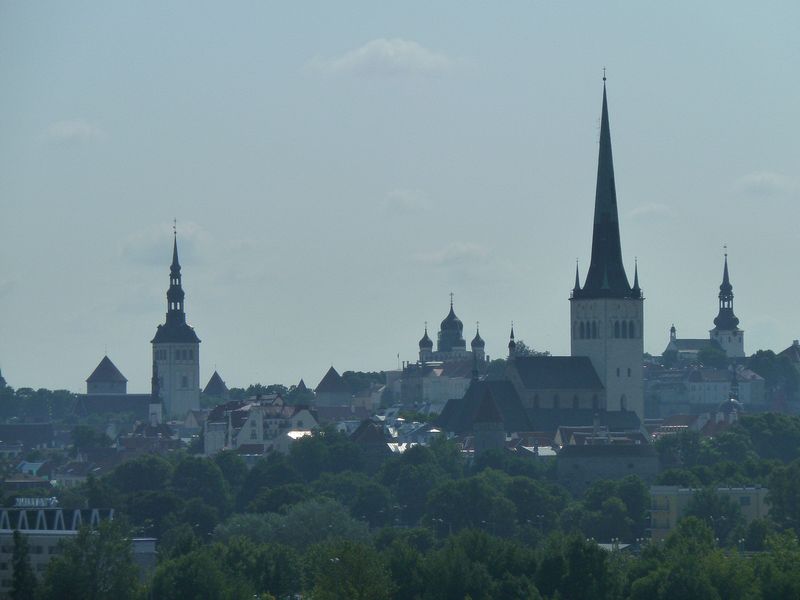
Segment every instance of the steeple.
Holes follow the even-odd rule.
[[[509,343],[508,342],[509,358],[514,357],[516,350],[516,345],[514,332],[513,325],[512,321],[511,327]]]
[[[583,298],[617,298],[630,297],[632,291],[627,278],[622,260],[618,214],[609,121],[605,77],[604,75],[602,108],[595,204],[591,260],[584,285],[580,293],[572,296]]]
[[[577,258],[576,260],[575,283],[572,292],[573,296],[580,293],[581,289],[579,275],[579,266]]]
[[[196,343],[200,341],[192,328],[186,323],[185,304],[184,306],[185,295],[182,285],[181,267],[178,259],[177,236],[175,226],[173,226],[173,255],[170,267],[169,286],[167,293],[167,309],[165,325],[159,325],[156,335],[152,341],[153,343],[168,342]]]
[[[718,315],[714,320],[715,328],[721,330],[734,330],[738,328],[739,320],[735,315],[733,311],[733,296],[732,286],[730,282],[727,257],[727,250],[724,256],[724,264],[723,277],[718,297],[719,299],[719,310]]]

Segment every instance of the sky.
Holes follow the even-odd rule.
[[[606,71],[623,254],[630,278],[636,257],[645,300],[645,351],[662,353],[673,322],[680,337],[705,337],[713,326],[725,244],[747,353],[766,347],[779,351],[799,337],[797,244],[800,195],[800,5],[796,2],[463,2],[197,2],[0,2],[0,20],[0,371],[13,387],[85,389],[85,380],[106,352],[137,392],[149,389],[152,338],[165,313],[174,218],[176,222],[188,319],[201,339],[201,380],[218,370],[228,385],[318,383],[327,370],[384,370],[415,357],[426,320],[433,335],[447,312],[450,291],[469,342],[478,320],[488,355],[504,357],[511,320],[518,338],[538,350],[569,354],[569,297],[577,258],[584,274],[590,254],[603,67]]]

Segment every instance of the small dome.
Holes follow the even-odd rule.
[[[485,344],[484,340],[480,337],[479,331],[476,330],[476,334],[471,343],[471,347],[474,348],[484,348]]]
[[[428,337],[427,327],[423,336],[419,342],[419,349],[433,349],[433,344],[432,340]]]

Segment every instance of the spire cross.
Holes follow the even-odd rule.
[[[173,218],[173,233],[176,238],[177,232],[177,222],[176,218]]]
[[[427,332],[427,321],[424,322],[425,332]]]
[[[724,244],[723,246],[724,250],[724,254],[727,259],[727,244]]]
[[[603,67],[603,80],[605,83],[606,79],[606,67]]]
[[[479,330],[479,321],[476,321],[476,331]]]
[[[451,308],[453,307],[453,303],[454,293],[450,292],[450,300]]]

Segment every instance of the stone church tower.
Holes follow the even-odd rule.
[[[604,77],[601,125],[591,260],[583,287],[581,288],[577,268],[575,286],[570,297],[571,311],[571,356],[588,356],[605,389],[605,408],[610,411],[635,411],[640,419],[644,419],[643,384],[643,296],[639,284],[637,267],[632,288],[627,278],[622,258],[605,81]]]
[[[158,387],[164,408],[165,418],[183,418],[189,410],[199,409],[200,390],[199,371],[199,340],[193,328],[187,324],[184,309],[184,293],[181,282],[181,269],[178,258],[177,237],[175,233],[173,249],[173,257],[170,269],[170,284],[167,294],[168,309],[165,324],[158,326],[155,336],[152,340],[153,358],[158,376]]]
[[[744,332],[738,327],[739,321],[733,311],[733,292],[729,277],[727,255],[727,251],[725,255],[723,278],[719,294],[719,311],[717,316],[714,320],[715,327],[709,332],[711,340],[716,341],[727,354],[728,358],[745,358],[745,353],[743,343]]]

